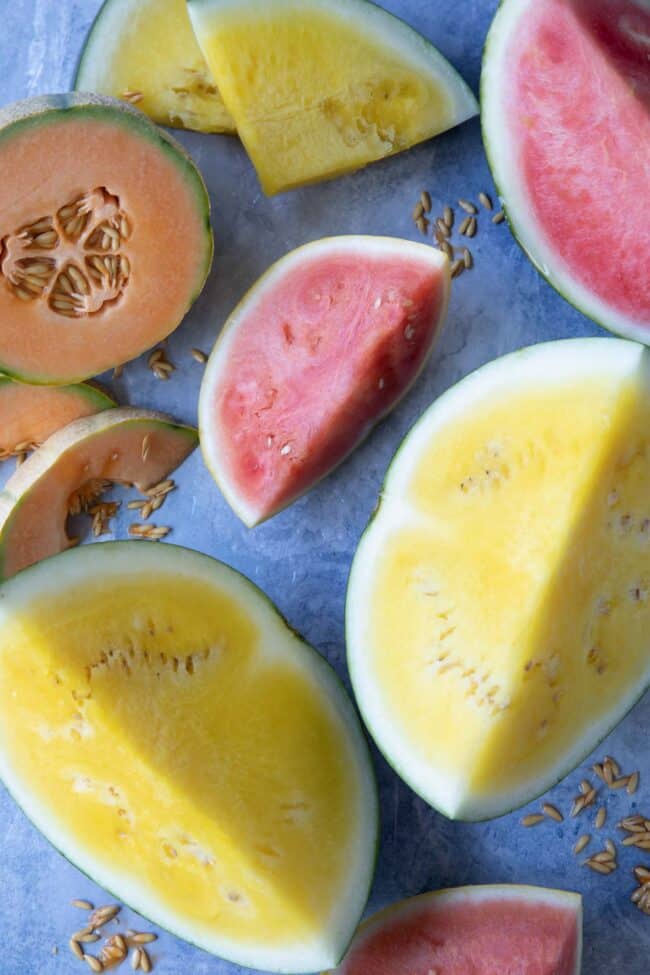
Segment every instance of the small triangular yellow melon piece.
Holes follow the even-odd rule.
[[[469,88],[436,48],[402,21],[364,0],[191,0],[187,5],[199,44],[267,194],[334,177],[410,147],[456,125],[477,113],[478,106]]]

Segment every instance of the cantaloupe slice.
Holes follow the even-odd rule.
[[[31,386],[0,376],[0,461],[14,453],[38,446],[51,435],[74,420],[100,412],[116,405],[112,399],[98,388],[89,384],[55,387]]]
[[[187,11],[186,0],[105,0],[91,28],[81,56],[74,84],[77,90],[94,92],[124,98],[161,124],[204,132],[235,132],[234,122],[225,107],[194,35]]]
[[[348,660],[359,704],[378,745],[402,776],[426,799],[452,818],[483,819],[509,811],[542,793],[582,760],[628,711],[650,682],[650,351],[623,340],[582,339],[543,344],[490,363],[445,394],[424,414],[396,455],[386,481],[380,505],[360,545],[351,572],[347,608]]]
[[[291,630],[266,598],[244,577],[211,558],[169,545],[156,548],[134,541],[84,546],[26,570],[0,588],[0,776],[30,818],[70,860],[141,913],[200,946],[248,967],[287,972],[313,971],[337,964],[359,921],[372,877],[377,836],[377,796],[367,748],[352,704],[329,665]]]
[[[200,175],[186,151],[140,112],[115,99],[73,93],[23,101],[0,111],[0,371],[35,383],[63,384],[87,378],[139,355],[174,330],[203,286],[211,262],[212,248],[208,195]]]
[[[127,407],[102,411],[97,415],[77,420],[53,435],[18,468],[0,493],[0,579],[8,578],[27,566],[76,544],[66,534],[66,524],[71,496],[90,481],[105,480],[132,483],[142,490],[149,488],[163,479],[182,462],[197,445],[197,432],[191,427],[179,424],[163,414]]]
[[[348,172],[407,148],[456,125],[478,113],[474,96],[453,68],[432,45],[403,22],[367,0],[217,0],[188,0],[188,9],[200,45],[239,134],[257,170],[264,191],[269,194]]]

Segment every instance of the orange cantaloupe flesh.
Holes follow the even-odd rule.
[[[114,401],[99,389],[87,384],[81,384],[64,387],[51,387],[27,385],[0,377],[0,460],[20,444],[40,444],[55,432],[73,421],[99,412],[115,405]]]
[[[46,299],[20,300],[12,289],[7,275],[2,272],[2,246],[0,250],[0,371],[36,383],[62,384],[88,378],[138,356],[175,329],[203,285],[211,261],[212,247],[207,193],[198,172],[184,151],[140,113],[114,99],[74,94],[21,103],[0,116],[0,242],[17,233],[27,225],[54,213],[76,199],[101,187],[116,198],[130,223],[131,233],[121,247],[130,264],[130,276],[121,295],[94,313],[72,318],[55,313]],[[66,252],[76,261],[80,250],[65,240],[44,254],[55,259]]]

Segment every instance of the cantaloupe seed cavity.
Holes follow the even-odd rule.
[[[55,314],[76,319],[98,314],[107,305],[117,302],[127,288],[131,272],[131,262],[124,249],[131,232],[131,220],[122,207],[119,199],[105,187],[98,187],[67,202],[50,215],[42,215],[19,227],[0,242],[0,279],[18,299],[28,302],[44,301]]]

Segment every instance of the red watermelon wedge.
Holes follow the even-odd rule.
[[[513,231],[535,265],[564,297],[603,326],[626,337],[650,344],[650,223],[646,215],[650,198],[650,4],[645,0],[504,0],[493,22],[486,45],[481,84],[484,141],[491,167]]]
[[[212,353],[202,384],[199,411],[201,444],[206,463],[229,503],[247,525],[256,525],[292,502],[337,465],[396,403],[416,379],[431,350],[446,313],[450,277],[447,256],[430,246],[394,238],[351,236],[319,240],[286,254],[256,283],[229,318]]]
[[[582,932],[581,898],[577,894],[534,887],[502,885],[465,887],[425,894],[399,903],[376,915],[362,925],[336,975],[580,975]]]

